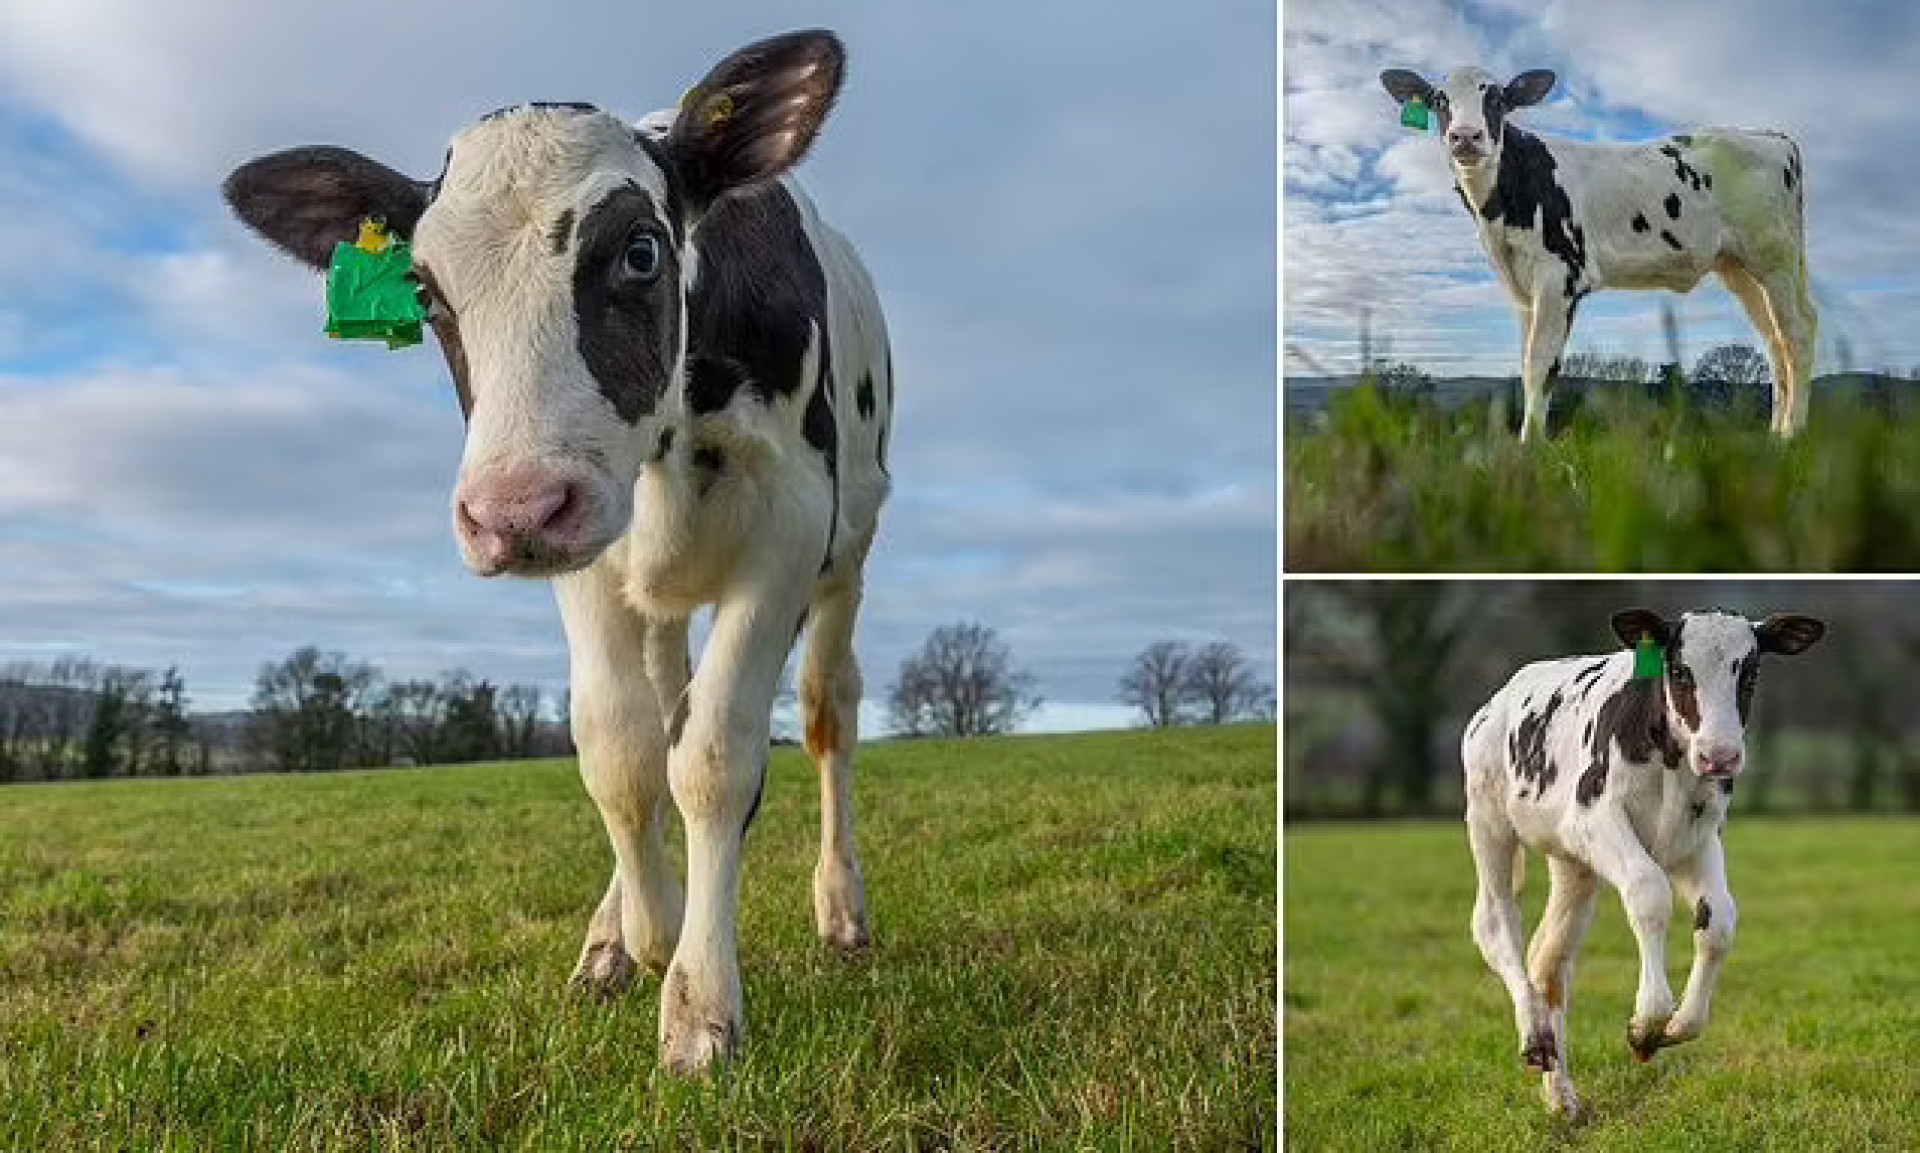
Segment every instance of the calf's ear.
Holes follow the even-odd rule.
[[[223,196],[238,218],[269,242],[319,270],[328,267],[335,243],[355,240],[359,222],[368,216],[383,216],[391,233],[408,240],[428,202],[428,186],[348,149],[331,146],[312,146],[289,149],[257,158],[235,169],[223,184]]]
[[[1665,647],[1670,644],[1675,627],[1653,611],[1642,608],[1631,608],[1618,611],[1612,615],[1611,622],[1614,633],[1627,648],[1634,648],[1643,636],[1648,636],[1658,645]]]
[[[1537,104],[1550,93],[1557,79],[1556,74],[1550,70],[1531,70],[1520,74],[1508,82],[1504,89],[1504,102],[1510,108],[1520,108]]]
[[[753,43],[726,57],[686,94],[674,124],[662,142],[679,173],[696,211],[728,192],[779,176],[803,158],[831,108],[842,81],[845,54],[840,40],[829,31],[813,30],[785,34]]]
[[[1784,655],[1796,655],[1806,650],[1822,638],[1826,630],[1824,623],[1817,619],[1797,614],[1773,614],[1754,628],[1760,651]]]
[[[1403,69],[1388,69],[1379,74],[1384,87],[1397,103],[1404,104],[1417,97],[1429,103],[1434,88],[1431,84],[1415,72]]]

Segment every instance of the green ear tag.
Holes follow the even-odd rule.
[[[409,245],[388,235],[383,219],[369,218],[361,223],[356,243],[339,242],[334,248],[326,281],[326,333],[344,339],[384,339],[391,350],[421,343],[424,312],[413,276]]]
[[[1400,120],[1401,126],[1423,131],[1427,130],[1430,125],[1429,108],[1422,98],[1414,97],[1402,105]]]
[[[1654,643],[1650,635],[1643,633],[1634,650],[1633,679],[1659,678],[1664,672],[1664,649]]]

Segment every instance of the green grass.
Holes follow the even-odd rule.
[[[0,1148],[1192,1148],[1262,1147],[1272,1144],[1276,982],[1274,727],[1266,726],[872,746],[861,750],[856,804],[875,944],[863,960],[836,959],[814,941],[809,892],[817,826],[815,774],[794,750],[777,750],[747,855],[741,933],[748,1024],[744,1054],[712,1079],[681,1081],[655,1068],[657,981],[603,1005],[571,995],[563,987],[611,864],[601,827],[569,761],[325,775],[11,786],[0,796]]]
[[[1445,410],[1422,400],[1367,387],[1337,395],[1323,421],[1291,420],[1284,445],[1286,558],[1290,571],[1883,571],[1920,569],[1920,415],[1890,415],[1849,394],[1815,391],[1806,432],[1785,446],[1766,432],[1766,415],[1749,407],[1703,410],[1682,399],[1663,404],[1617,392],[1592,393],[1569,423],[1545,443],[1524,445],[1490,419],[1486,403]]]
[[[1782,1150],[1911,1150],[1920,1147],[1920,820],[1911,819],[1741,820],[1737,805],[1726,835],[1728,866],[1741,921],[1704,1037],[1636,1065],[1623,1042],[1637,974],[1637,956],[1615,893],[1603,889],[1571,1002],[1572,1070],[1591,1119],[1574,1127],[1546,1115],[1537,1077],[1521,1068],[1510,1002],[1469,937],[1474,872],[1459,822],[1287,827],[1285,874],[1284,1117],[1288,1147],[1303,1150]],[[1691,954],[1687,918],[1676,914],[1667,958],[1677,995]],[[1544,901],[1546,869],[1532,856],[1524,905],[1529,933]]]

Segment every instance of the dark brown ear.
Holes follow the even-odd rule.
[[[1668,647],[1675,631],[1674,626],[1652,611],[1642,608],[1631,608],[1615,612],[1611,619],[1613,631],[1625,647],[1634,648],[1643,636],[1651,637],[1654,643],[1664,648]]]
[[[1537,104],[1550,93],[1557,79],[1556,74],[1550,70],[1532,70],[1519,74],[1506,84],[1503,91],[1504,101],[1509,108],[1520,108]]]
[[[1760,651],[1789,656],[1799,654],[1820,640],[1826,631],[1824,623],[1817,619],[1797,614],[1773,614],[1761,623],[1753,626]]]
[[[841,84],[845,52],[837,36],[822,29],[783,34],[743,47],[719,63],[686,95],[676,121],[662,142],[684,183],[686,192],[697,212],[725,193],[782,175],[805,155],[831,108]]]
[[[239,219],[264,238],[317,270],[328,268],[335,243],[354,240],[360,220],[372,216],[384,217],[391,232],[408,240],[428,202],[428,186],[346,148],[310,145],[261,156],[235,169],[223,184],[223,195]]]
[[[1379,74],[1382,84],[1397,103],[1404,104],[1417,97],[1430,104],[1434,86],[1415,72],[1403,69],[1388,69]]]

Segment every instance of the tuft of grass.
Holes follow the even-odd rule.
[[[809,880],[817,849],[817,780],[795,750],[775,749],[763,804],[748,841],[740,926],[748,1031],[743,1055],[711,1079],[679,1081],[655,1069],[657,981],[604,1004],[570,995],[563,986],[612,863],[602,829],[569,761],[387,772],[10,786],[0,807],[0,1148],[793,1148],[1262,1148],[1275,1132],[1275,729],[1262,726],[863,747],[856,782],[857,825],[876,944],[860,959],[832,957],[813,938]]]
[[[1302,1150],[1662,1150],[1908,1150],[1920,1147],[1920,1075],[1914,1059],[1920,1030],[1920,894],[1913,862],[1920,858],[1920,819],[1740,820],[1737,813],[1725,832],[1739,926],[1704,1036],[1638,1065],[1623,1041],[1638,973],[1637,954],[1616,894],[1603,887],[1591,933],[1577,963],[1570,1022],[1573,1080],[1591,1116],[1576,1126],[1548,1116],[1538,1093],[1540,1077],[1522,1069],[1508,994],[1479,957],[1468,928],[1475,878],[1463,827],[1455,821],[1290,827],[1286,830],[1284,1084],[1286,1144]],[[1690,920],[1676,913],[1668,944],[1668,974],[1677,995],[1691,959]],[[1546,871],[1534,857],[1523,902],[1529,935],[1544,904]]]
[[[1903,418],[1853,393],[1815,393],[1806,430],[1790,444],[1777,441],[1751,406],[1700,408],[1682,391],[1662,402],[1625,389],[1589,391],[1567,425],[1544,443],[1521,445],[1482,402],[1448,410],[1423,398],[1365,386],[1341,391],[1319,422],[1294,421],[1284,444],[1286,560],[1291,571],[1900,571],[1920,568],[1920,446],[1920,418]]]

